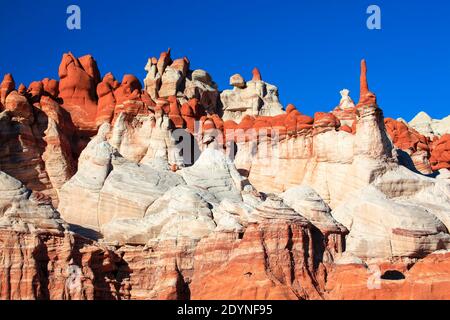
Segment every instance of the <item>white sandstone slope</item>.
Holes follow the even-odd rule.
[[[191,167],[182,169],[179,176],[182,181],[178,186],[168,187],[167,191],[147,209],[144,216],[127,219],[125,215],[118,216],[109,223],[102,224],[102,233],[107,241],[116,241],[120,243],[139,244],[145,244],[151,240],[177,239],[184,237],[194,240],[199,240],[215,230],[225,231],[237,231],[242,230],[237,214],[233,216],[226,210],[226,206],[220,206],[221,202],[230,202],[236,204],[243,203],[242,193],[246,184],[244,178],[240,176],[232,161],[226,157],[225,152],[216,149],[217,145],[213,141],[203,152],[197,162]],[[146,192],[150,195],[147,187]]]
[[[61,188],[59,210],[66,221],[72,224],[78,225],[95,230],[99,230],[101,226],[114,218],[143,217],[148,207],[168,190],[173,187],[184,183],[183,179],[177,174],[171,172],[162,166],[154,167],[144,164],[138,164],[123,157],[106,139],[110,129],[108,124],[103,124],[98,134],[88,145],[80,156],[78,172]]]
[[[171,189],[150,206],[146,212],[144,217],[140,219],[116,219],[102,227],[102,232],[105,238],[109,241],[116,241],[120,243],[135,244],[144,244],[153,239],[176,239],[180,237],[186,237],[198,240],[212,232],[216,227],[210,205],[207,200],[212,196],[200,188],[183,185]]]
[[[440,120],[436,119],[432,119],[426,112],[420,111],[408,124],[421,134],[431,138],[435,136],[441,136],[450,133],[450,115]]]
[[[97,211],[100,192],[108,175],[112,168],[112,162],[117,156],[113,147],[106,141],[106,136],[110,128],[109,124],[103,124],[100,128],[97,136],[92,139],[80,155],[77,173],[67,182],[62,187],[60,191],[60,201],[58,209],[66,221],[72,224],[79,225],[87,228],[98,229],[98,216]]]
[[[350,232],[347,237],[346,251],[362,258],[380,258],[403,257],[419,258],[437,250],[450,248],[450,236],[446,227],[434,214],[432,210],[428,210],[420,205],[399,199],[389,198],[373,185],[351,195],[353,199],[344,203],[336,208],[332,213],[333,217],[348,228]]]
[[[200,187],[211,192],[220,201],[226,199],[234,201],[243,201],[240,193],[244,186],[245,180],[239,173],[231,160],[225,156],[225,152],[212,148],[207,148],[200,156],[193,166],[181,170],[181,174],[188,185],[193,186]]]

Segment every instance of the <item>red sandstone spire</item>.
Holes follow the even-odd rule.
[[[360,84],[360,97],[362,97],[366,95],[369,91],[369,89],[367,79],[367,67],[365,59],[362,59],[361,64]]]
[[[358,104],[357,107],[368,106],[376,105],[377,103],[375,94],[370,91],[368,86],[367,75],[367,68],[366,61],[363,59],[361,62],[360,86],[360,99]]]

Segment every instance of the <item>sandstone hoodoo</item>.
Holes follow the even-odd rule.
[[[0,299],[445,299],[449,299],[450,267],[450,126],[446,118],[437,121],[422,112],[410,122],[385,118],[374,93],[369,90],[367,63],[361,61],[359,102],[355,104],[348,89],[342,89],[339,103],[332,111],[322,110],[310,115],[304,114],[292,104],[282,107],[277,89],[255,67],[249,80],[239,74],[229,74],[232,88],[220,91],[211,74],[202,69],[192,69],[188,57],[174,58],[170,49],[148,59],[144,82],[129,73],[117,80],[112,73],[100,74],[96,61],[90,54],[79,58],[70,53],[64,55],[59,68],[59,80],[46,78],[17,88],[13,76],[5,74],[0,90]]]

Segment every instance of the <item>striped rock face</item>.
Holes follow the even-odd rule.
[[[256,67],[249,82],[237,73],[230,78],[231,90],[219,91],[210,74],[202,69],[191,70],[188,58],[172,60],[170,49],[156,58],[150,58],[146,66],[147,75],[143,84],[133,75],[124,75],[120,83],[110,72],[101,78],[94,57],[64,54],[59,71],[60,80],[44,79],[16,89],[13,77],[6,74],[0,89],[0,299],[428,299],[449,299],[450,267],[450,137],[441,133],[446,121],[437,123],[422,116],[409,124],[404,121],[385,118],[374,93],[369,90],[366,63],[361,62],[360,101],[355,105],[347,90],[342,90],[339,105],[330,112],[318,112],[311,116],[303,114],[292,103],[283,109],[278,98],[278,88],[264,81]]]

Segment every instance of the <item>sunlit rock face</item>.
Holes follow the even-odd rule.
[[[219,112],[219,92],[215,83],[207,72],[201,69],[194,70],[190,70],[190,61],[185,57],[180,59],[172,60],[170,49],[166,52],[162,52],[158,60],[154,57],[149,59],[145,68],[147,75],[144,81],[145,89],[149,96],[154,100],[160,98],[164,99],[175,95],[181,104],[191,99],[196,99],[201,106],[210,114],[214,114]]]
[[[425,136],[432,138],[436,136],[440,137],[446,134],[450,134],[450,115],[440,120],[438,119],[433,119],[425,112],[421,111],[407,124]]]
[[[250,82],[237,73],[230,77],[232,89],[220,92],[209,73],[201,69],[191,70],[188,58],[173,59],[170,50],[148,60],[144,84],[128,73],[119,81],[110,73],[101,76],[93,56],[64,55],[59,70],[60,80],[46,79],[17,87],[12,75],[5,75],[0,91],[0,299],[397,299],[448,299],[450,233],[450,149],[445,120],[437,122],[421,115],[409,124],[404,121],[385,118],[374,93],[369,90],[366,62],[361,62],[360,99],[356,104],[347,89],[342,89],[339,104],[331,111],[305,115],[292,104],[282,107],[278,99],[278,89],[264,81],[256,67]]]

